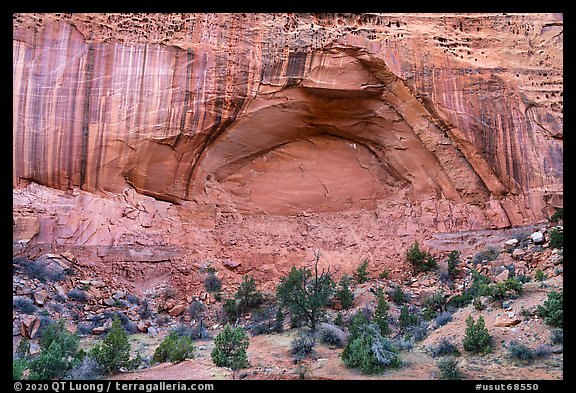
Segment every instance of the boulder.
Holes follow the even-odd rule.
[[[521,323],[523,321],[517,317],[514,313],[507,313],[505,314],[501,314],[497,316],[493,324],[494,327],[510,327],[515,326]]]
[[[148,331],[148,327],[145,323],[141,321],[137,325],[138,330],[143,333],[147,333]]]
[[[516,246],[518,242],[518,240],[514,238],[512,239],[510,239],[504,242],[506,244],[504,245],[511,246]]]
[[[169,310],[169,314],[174,317],[179,315],[184,311],[185,307],[185,305],[181,304],[179,304],[173,307]]]
[[[112,297],[116,300],[119,300],[125,297],[126,294],[125,291],[121,290],[117,290],[113,295]]]
[[[105,301],[103,301],[105,305],[109,306],[113,306],[117,303],[116,302],[113,298],[109,297],[105,299],[103,300]]]
[[[89,282],[91,283],[90,284],[96,288],[100,288],[105,286],[106,285],[103,281],[99,280],[93,280]]]
[[[544,236],[542,232],[538,231],[537,231],[533,233],[532,233],[530,237],[534,244],[540,244],[544,243]]]
[[[47,292],[44,290],[38,290],[40,291],[35,291],[33,295],[35,304],[39,306],[43,306],[45,303],[47,296]]]
[[[514,250],[512,254],[512,257],[516,259],[520,259],[522,257],[526,255],[526,252],[523,250],[519,248],[518,248]]]
[[[24,337],[31,339],[35,337],[40,326],[40,321],[37,316],[31,315],[24,315],[22,318],[22,322],[21,327],[20,334]]]
[[[156,328],[151,326],[149,326],[147,331],[148,333],[149,334],[153,336],[157,336],[158,334],[158,332]]]
[[[224,267],[228,268],[229,269],[234,269],[241,265],[241,262],[227,260],[223,262]]]
[[[503,282],[509,279],[509,271],[510,270],[506,269],[501,272],[501,273],[497,275],[494,279],[495,282]]]
[[[105,332],[106,330],[107,329],[103,326],[99,326],[101,327],[96,327],[92,329],[92,333],[96,335],[99,335]]]

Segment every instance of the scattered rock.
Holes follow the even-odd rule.
[[[105,305],[109,306],[113,306],[117,303],[116,302],[113,298],[109,297],[105,299],[103,300],[105,301],[103,301]]]
[[[37,316],[31,315],[22,315],[22,321],[20,333],[22,336],[31,339],[35,337],[40,326],[40,321]]]
[[[503,282],[509,279],[509,271],[510,270],[506,269],[501,272],[501,273],[497,275],[494,279],[495,282]]]
[[[157,336],[158,334],[158,332],[156,328],[151,326],[147,329],[148,334],[152,335],[153,336]]]
[[[147,333],[148,331],[148,327],[145,323],[141,321],[137,325],[138,330],[143,333]]]
[[[185,307],[185,305],[181,304],[179,304],[173,307],[169,310],[169,314],[174,317],[178,316],[179,315],[184,311]]]
[[[30,356],[34,356],[40,353],[40,347],[38,343],[34,341],[31,341],[30,343],[29,354]]]
[[[526,255],[526,252],[523,250],[519,248],[518,248],[514,250],[512,254],[513,258],[518,259],[519,259],[525,255]]]
[[[105,286],[106,285],[103,281],[97,280],[92,280],[94,281],[90,281],[90,284],[96,288],[100,288]]]
[[[229,269],[234,269],[241,265],[241,262],[239,262],[227,260],[223,262],[224,267],[228,268]]]
[[[121,290],[117,290],[112,297],[116,300],[119,300],[125,297],[126,294],[125,291]]]
[[[47,292],[43,290],[38,290],[40,291],[35,291],[33,297],[34,295],[34,300],[35,304],[39,306],[43,306],[45,303],[47,296]]]
[[[518,242],[518,240],[514,238],[512,239],[508,239],[510,240],[505,241],[505,245],[512,246],[516,246],[516,245]]]
[[[99,326],[101,327],[96,327],[92,329],[92,333],[96,335],[99,335],[105,332],[106,330],[107,329],[103,326]]]
[[[59,296],[65,299],[67,299],[67,297],[65,289],[61,286],[57,284],[54,284],[54,289]]]

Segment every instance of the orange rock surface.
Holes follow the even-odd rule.
[[[298,242],[264,239],[252,261],[277,270],[278,258],[286,263],[289,255],[305,254],[302,243],[313,246],[314,225],[335,243],[327,250],[345,259],[358,252],[377,254],[382,261],[399,253],[371,249],[363,243],[383,241],[375,236],[416,236],[420,231],[443,232],[530,224],[547,218],[563,201],[563,18],[561,14],[13,14],[13,185],[15,189],[15,243],[98,247],[91,255],[102,259],[139,261],[160,265],[181,257],[183,249],[210,256],[208,248],[222,246],[228,251],[222,255],[242,262],[241,270],[249,271],[254,250],[245,249],[239,259],[224,242],[233,240],[233,231],[216,235],[205,228],[220,230],[219,219],[230,216],[251,232],[243,234],[254,239],[260,225],[269,220],[294,228],[290,236],[301,236]],[[46,192],[33,189],[27,197],[22,190],[31,181],[62,191],[48,198],[59,205],[46,205],[42,214],[30,196]],[[362,217],[364,221],[356,226],[373,238],[343,239],[339,227]],[[362,243],[362,250],[345,250],[350,244]],[[305,219],[312,213],[324,224]]]

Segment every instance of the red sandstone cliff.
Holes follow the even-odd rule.
[[[179,203],[193,212],[288,215],[312,212],[375,210],[377,215],[391,209],[395,219],[406,224],[406,214],[433,231],[516,225],[541,220],[563,203],[562,77],[563,15],[543,14],[406,15],[346,14],[307,15],[285,14],[15,14],[13,40],[13,186],[19,188],[31,181],[62,190],[76,188],[120,194],[128,187],[161,200]],[[57,230],[53,235],[74,242],[81,235],[63,237]]]

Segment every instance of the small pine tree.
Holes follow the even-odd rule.
[[[406,296],[401,287],[399,285],[397,286],[396,286],[394,291],[392,295],[392,301],[398,305],[400,305],[404,304],[406,300]]]
[[[273,326],[273,330],[277,332],[282,332],[285,316],[282,310],[282,307],[278,307],[278,308],[275,315],[275,320]]]
[[[457,250],[453,250],[448,254],[447,269],[448,275],[450,279],[454,279],[457,276],[458,272],[457,265],[461,262],[460,259],[461,253]]]
[[[239,314],[243,314],[248,311],[258,306],[264,302],[264,298],[261,292],[257,290],[255,280],[253,275],[244,275],[243,280],[238,290],[235,295],[236,300],[238,306]]]
[[[119,317],[115,314],[113,317],[111,328],[106,337],[104,338],[103,343],[96,346],[92,349],[92,355],[107,373],[117,372],[120,368],[129,366],[130,356],[130,344],[126,332],[122,326]]]
[[[415,241],[408,249],[406,253],[406,257],[407,261],[411,263],[415,271],[415,272],[424,271],[428,271],[436,269],[438,266],[437,262],[430,252],[425,251],[421,251],[418,241]]]
[[[249,365],[247,358],[246,351],[249,345],[249,339],[242,327],[233,328],[230,324],[226,324],[225,328],[217,336],[214,341],[215,346],[211,353],[211,358],[215,365],[221,367],[229,367],[235,370],[248,367]]]
[[[345,274],[341,279],[339,283],[339,288],[336,292],[335,297],[340,300],[343,309],[348,309],[353,305],[354,296],[349,287],[350,283],[350,278]]]
[[[476,324],[473,318],[470,314],[466,320],[467,326],[463,343],[464,350],[469,352],[486,354],[491,352],[493,347],[493,340],[485,326],[484,318],[480,315]]]
[[[401,309],[400,314],[398,321],[399,322],[399,326],[404,329],[410,326],[416,325],[419,323],[419,319],[417,315],[410,310],[407,305],[403,305]]]
[[[361,284],[367,281],[369,277],[369,273],[367,271],[368,263],[369,263],[368,259],[365,259],[357,268],[355,272],[354,273],[354,279],[356,283]]]
[[[557,230],[558,229],[554,229],[550,232],[549,241],[549,246],[552,248],[562,248],[563,246],[563,233]]]
[[[374,313],[374,322],[379,326],[382,336],[386,336],[386,335],[390,334],[391,330],[388,323],[388,315],[389,307],[388,303],[385,298],[382,289],[378,289],[377,298],[377,305],[376,309]]]

